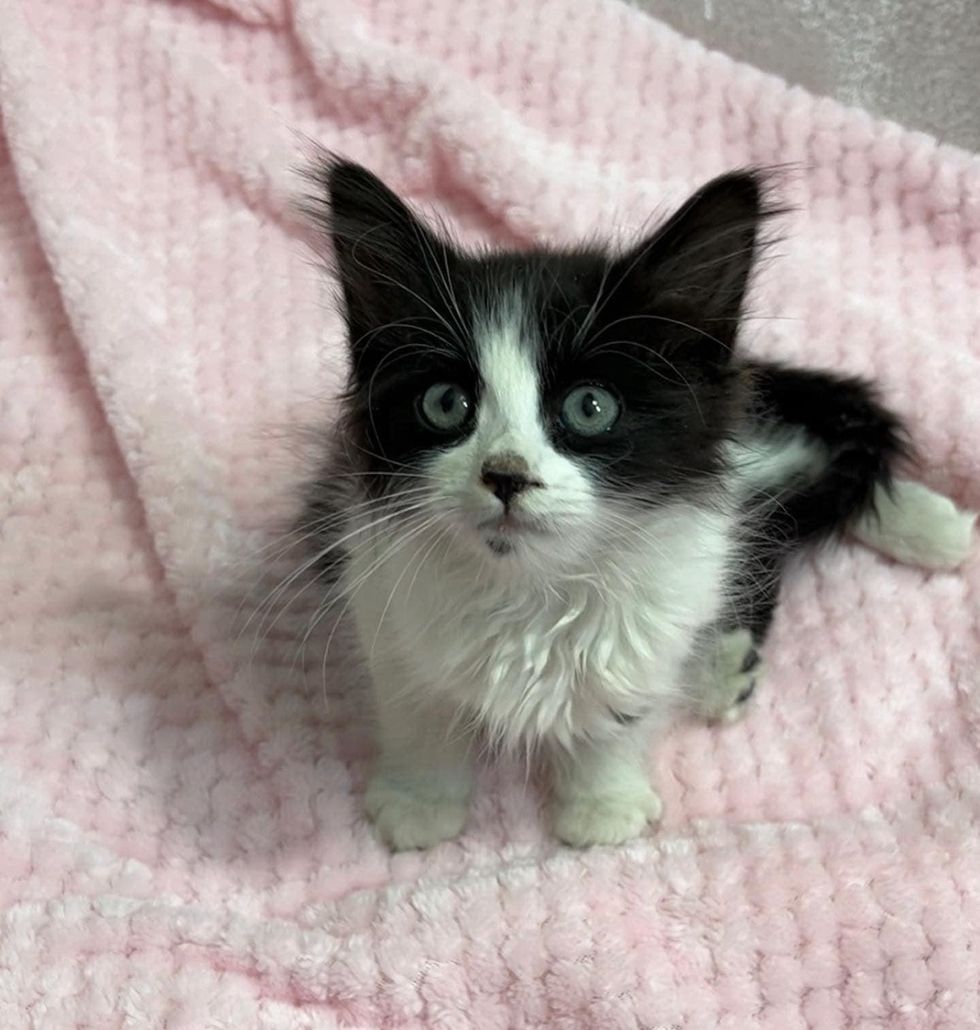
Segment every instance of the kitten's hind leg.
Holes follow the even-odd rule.
[[[714,722],[729,723],[739,720],[746,713],[750,700],[763,673],[763,665],[756,636],[747,627],[720,631],[709,638],[695,659],[690,679],[692,683],[694,707],[703,717]]]
[[[850,525],[851,532],[861,542],[899,561],[936,570],[953,570],[963,563],[970,553],[977,513],[958,508],[952,501],[919,483],[896,480],[890,489],[879,485],[876,489],[873,508],[864,512]]]
[[[730,723],[738,720],[745,714],[764,673],[761,651],[773,619],[778,600],[782,573],[787,554],[786,545],[764,532],[746,552],[729,588],[729,609],[724,618],[704,635],[689,662],[687,678],[694,710],[704,718],[714,722]]]
[[[878,403],[868,383],[823,372],[788,368],[768,363],[749,363],[752,399],[744,437],[733,452],[738,485],[743,493],[744,536],[739,561],[727,591],[730,608],[719,625],[704,641],[690,678],[696,706],[708,718],[728,722],[741,716],[760,676],[758,652],[771,624],[785,563],[800,550],[834,537],[872,509],[876,491],[887,493],[894,464],[903,452],[899,419]],[[884,523],[880,536],[899,520]]]

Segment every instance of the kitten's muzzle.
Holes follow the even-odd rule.
[[[501,501],[505,508],[508,508],[515,497],[533,487],[540,487],[544,484],[531,477],[529,467],[525,459],[517,455],[504,454],[487,460],[482,466],[480,475],[481,483]]]

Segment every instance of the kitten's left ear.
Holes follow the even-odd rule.
[[[670,220],[620,260],[624,283],[636,303],[667,318],[672,317],[700,328],[702,350],[716,350],[715,357],[724,360],[732,350],[752,267],[759,248],[759,227],[765,219],[779,212],[766,204],[764,178],[759,172],[735,172],[714,179],[695,194]]]

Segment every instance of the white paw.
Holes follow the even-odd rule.
[[[431,790],[431,783],[421,787],[408,781],[395,779],[380,773],[371,779],[365,798],[365,809],[384,841],[395,851],[425,849],[455,837],[463,830],[468,814],[468,798],[450,792],[438,793]]]
[[[752,635],[748,630],[740,629],[719,636],[715,642],[713,652],[707,663],[703,702],[705,714],[710,719],[724,723],[731,723],[743,717],[763,669]]]
[[[853,534],[862,542],[901,562],[938,570],[955,570],[966,560],[972,548],[977,514],[957,507],[951,500],[918,483],[897,480],[890,491],[881,486],[875,488],[874,509],[859,518],[852,528]]]
[[[600,796],[579,796],[556,800],[554,816],[555,833],[564,843],[576,847],[619,844],[638,837],[650,822],[657,822],[662,812],[662,803],[658,795],[648,785],[634,791]]]

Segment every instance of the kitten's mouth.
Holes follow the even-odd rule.
[[[478,524],[479,529],[490,534],[508,537],[529,534],[541,534],[546,532],[545,527],[536,519],[531,516],[510,512],[487,519]]]
[[[499,556],[510,554],[513,550],[516,540],[522,537],[547,534],[547,530],[539,521],[529,516],[507,512],[502,515],[496,516],[479,523],[478,528],[483,534],[487,547],[495,554]]]

